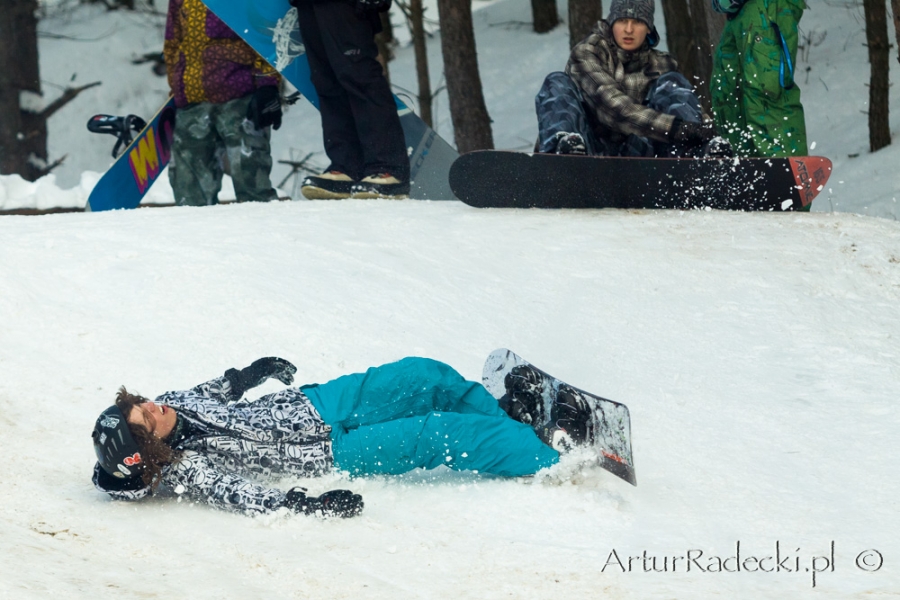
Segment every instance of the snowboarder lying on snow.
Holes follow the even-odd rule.
[[[653,49],[659,42],[659,35],[654,25],[654,0],[612,0],[608,18],[598,22],[589,36],[573,48],[564,73],[556,71],[547,77],[535,100],[539,129],[536,151],[546,153],[616,156],[677,156],[730,155],[730,148],[722,138],[717,138],[711,118],[704,114],[689,82],[677,70],[677,63],[669,54]]]
[[[480,384],[466,380],[448,365],[433,360],[412,357],[323,383],[288,388],[252,401],[240,400],[246,391],[273,377],[289,385],[297,368],[284,359],[270,357],[257,360],[244,370],[229,369],[224,375],[185,391],[167,392],[152,401],[120,389],[115,403],[99,416],[92,435],[98,460],[93,473],[94,486],[116,498],[136,500],[152,494],[160,484],[195,501],[250,514],[270,513],[284,506],[299,513],[350,517],[362,511],[362,497],[347,490],[333,490],[312,498],[301,487],[285,492],[250,481],[245,476],[316,476],[337,468],[354,475],[401,474],[418,467],[431,469],[443,464],[449,468],[511,477],[528,475],[559,462],[559,453],[575,444],[590,443],[590,408],[582,404],[560,405],[558,421],[537,431],[526,423],[534,423],[539,399],[526,372],[513,373],[507,380],[508,394],[499,402]]]

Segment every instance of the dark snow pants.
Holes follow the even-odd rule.
[[[590,125],[580,89],[564,72],[554,72],[546,77],[542,87],[535,99],[536,110],[539,128],[538,152],[555,153],[556,133],[562,131],[581,134],[586,143],[588,153],[592,155],[609,156],[681,156],[689,153],[689,149],[679,144],[670,144],[630,134],[624,143],[614,143],[596,136]],[[660,112],[677,116],[686,121],[698,123],[703,119],[700,103],[687,79],[679,73],[673,71],[661,75],[651,86],[643,104]]]
[[[393,96],[376,57],[378,53],[371,22],[356,15],[353,3],[335,1],[331,2],[297,3],[299,26],[311,72],[311,80],[319,96],[325,150],[331,162],[329,170],[338,170],[357,180],[367,176],[388,172],[401,181],[409,181],[409,163],[404,135]]]
[[[409,357],[394,363],[368,369],[365,373],[346,375],[324,384],[315,384],[301,388],[332,430],[331,436],[335,467],[357,475],[384,474],[401,474],[418,467],[430,469],[443,465],[452,469],[508,476],[528,475],[558,462],[559,454],[541,441],[531,427],[512,419],[499,407],[498,402],[480,383],[468,381],[448,365],[429,359]]]

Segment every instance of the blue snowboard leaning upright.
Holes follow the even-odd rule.
[[[285,0],[202,0],[214,13],[251,46],[318,109],[319,105],[318,97],[310,78],[310,71],[298,25],[298,11]],[[449,170],[458,153],[395,95],[396,102],[410,160],[411,184],[410,198],[430,200],[452,200],[456,199],[449,185]]]
[[[175,108],[174,99],[170,96],[166,102],[155,114],[104,174],[92,190],[86,206],[87,211],[96,212],[119,209],[129,209],[136,208],[154,182],[158,179],[170,160],[175,118]]]

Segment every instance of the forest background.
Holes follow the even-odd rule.
[[[90,172],[103,171],[107,164],[85,164],[74,155],[72,139],[76,148],[111,145],[87,135],[82,123],[94,112],[130,111],[148,117],[164,99],[164,66],[161,62],[161,34],[166,6],[163,0],[0,0],[0,13],[9,16],[0,22],[0,175],[17,174],[31,183],[53,172],[63,185],[91,187],[95,179]],[[485,67],[485,48],[497,55],[490,39],[514,31],[534,37],[534,54],[566,36],[569,47],[584,37],[609,4],[600,0],[530,0],[529,21],[515,20],[483,24],[473,15],[497,0],[395,0],[391,15],[384,15],[385,33],[379,37],[386,72],[396,91],[415,107],[417,113],[462,152],[495,147],[527,150],[533,141],[519,136],[513,145],[498,127],[498,111],[488,112],[483,78],[492,89],[500,85],[490,65]],[[868,137],[868,149],[847,151],[848,158],[879,151],[891,143],[890,112],[890,67],[895,46],[891,43],[898,31],[897,0],[823,0],[808,9],[805,22],[817,8],[841,8],[854,20],[843,44],[865,46],[869,65],[868,78],[852,93],[866,116],[866,132],[855,132]],[[708,0],[658,0],[657,24],[664,37],[662,47],[672,52],[708,107],[708,84],[712,53],[724,26],[724,16],[713,11]],[[273,181],[289,189],[289,175],[300,176],[324,167],[319,144],[292,141],[289,150],[282,151]],[[41,58],[38,48],[52,44],[84,49],[85,63],[96,62],[97,47],[104,48],[101,61],[109,64],[108,75],[83,75],[91,69],[54,68],[59,61]],[[830,31],[802,22],[798,65],[807,72],[800,86],[807,89],[812,69],[810,53],[824,44]],[[143,35],[139,50],[118,43],[123,17]],[[150,81],[133,87],[129,95],[113,88],[136,78],[119,76],[125,61]],[[127,100],[149,93],[160,96],[139,109]],[[87,114],[82,100],[76,112],[68,103],[88,96],[95,111]],[[545,72],[537,72],[527,94],[534,94]],[[565,53],[557,51],[556,70],[565,66]],[[168,193],[162,180],[156,195],[164,200]],[[895,216],[892,205],[873,214]],[[854,70],[853,77],[859,80],[858,63],[844,63]],[[83,4],[93,4],[95,10],[85,13]],[[443,110],[447,123],[435,115]],[[401,55],[400,66],[390,59]],[[808,105],[809,92],[805,91],[804,103]],[[61,77],[71,71],[68,81]]]

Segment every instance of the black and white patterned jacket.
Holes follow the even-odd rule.
[[[174,448],[181,451],[181,458],[162,469],[161,485],[180,495],[217,507],[252,514],[268,513],[282,507],[285,499],[285,492],[250,481],[247,477],[266,478],[289,475],[311,476],[323,474],[331,469],[332,459],[330,436],[331,427],[325,424],[305,394],[298,388],[290,388],[264,396],[254,401],[243,401],[232,396],[230,382],[223,376],[184,391],[167,392],[155,399],[155,403],[171,407],[190,423],[192,433]],[[97,488],[118,499],[136,500],[151,495],[151,487],[138,484],[124,485],[107,474],[96,464],[92,481]]]

